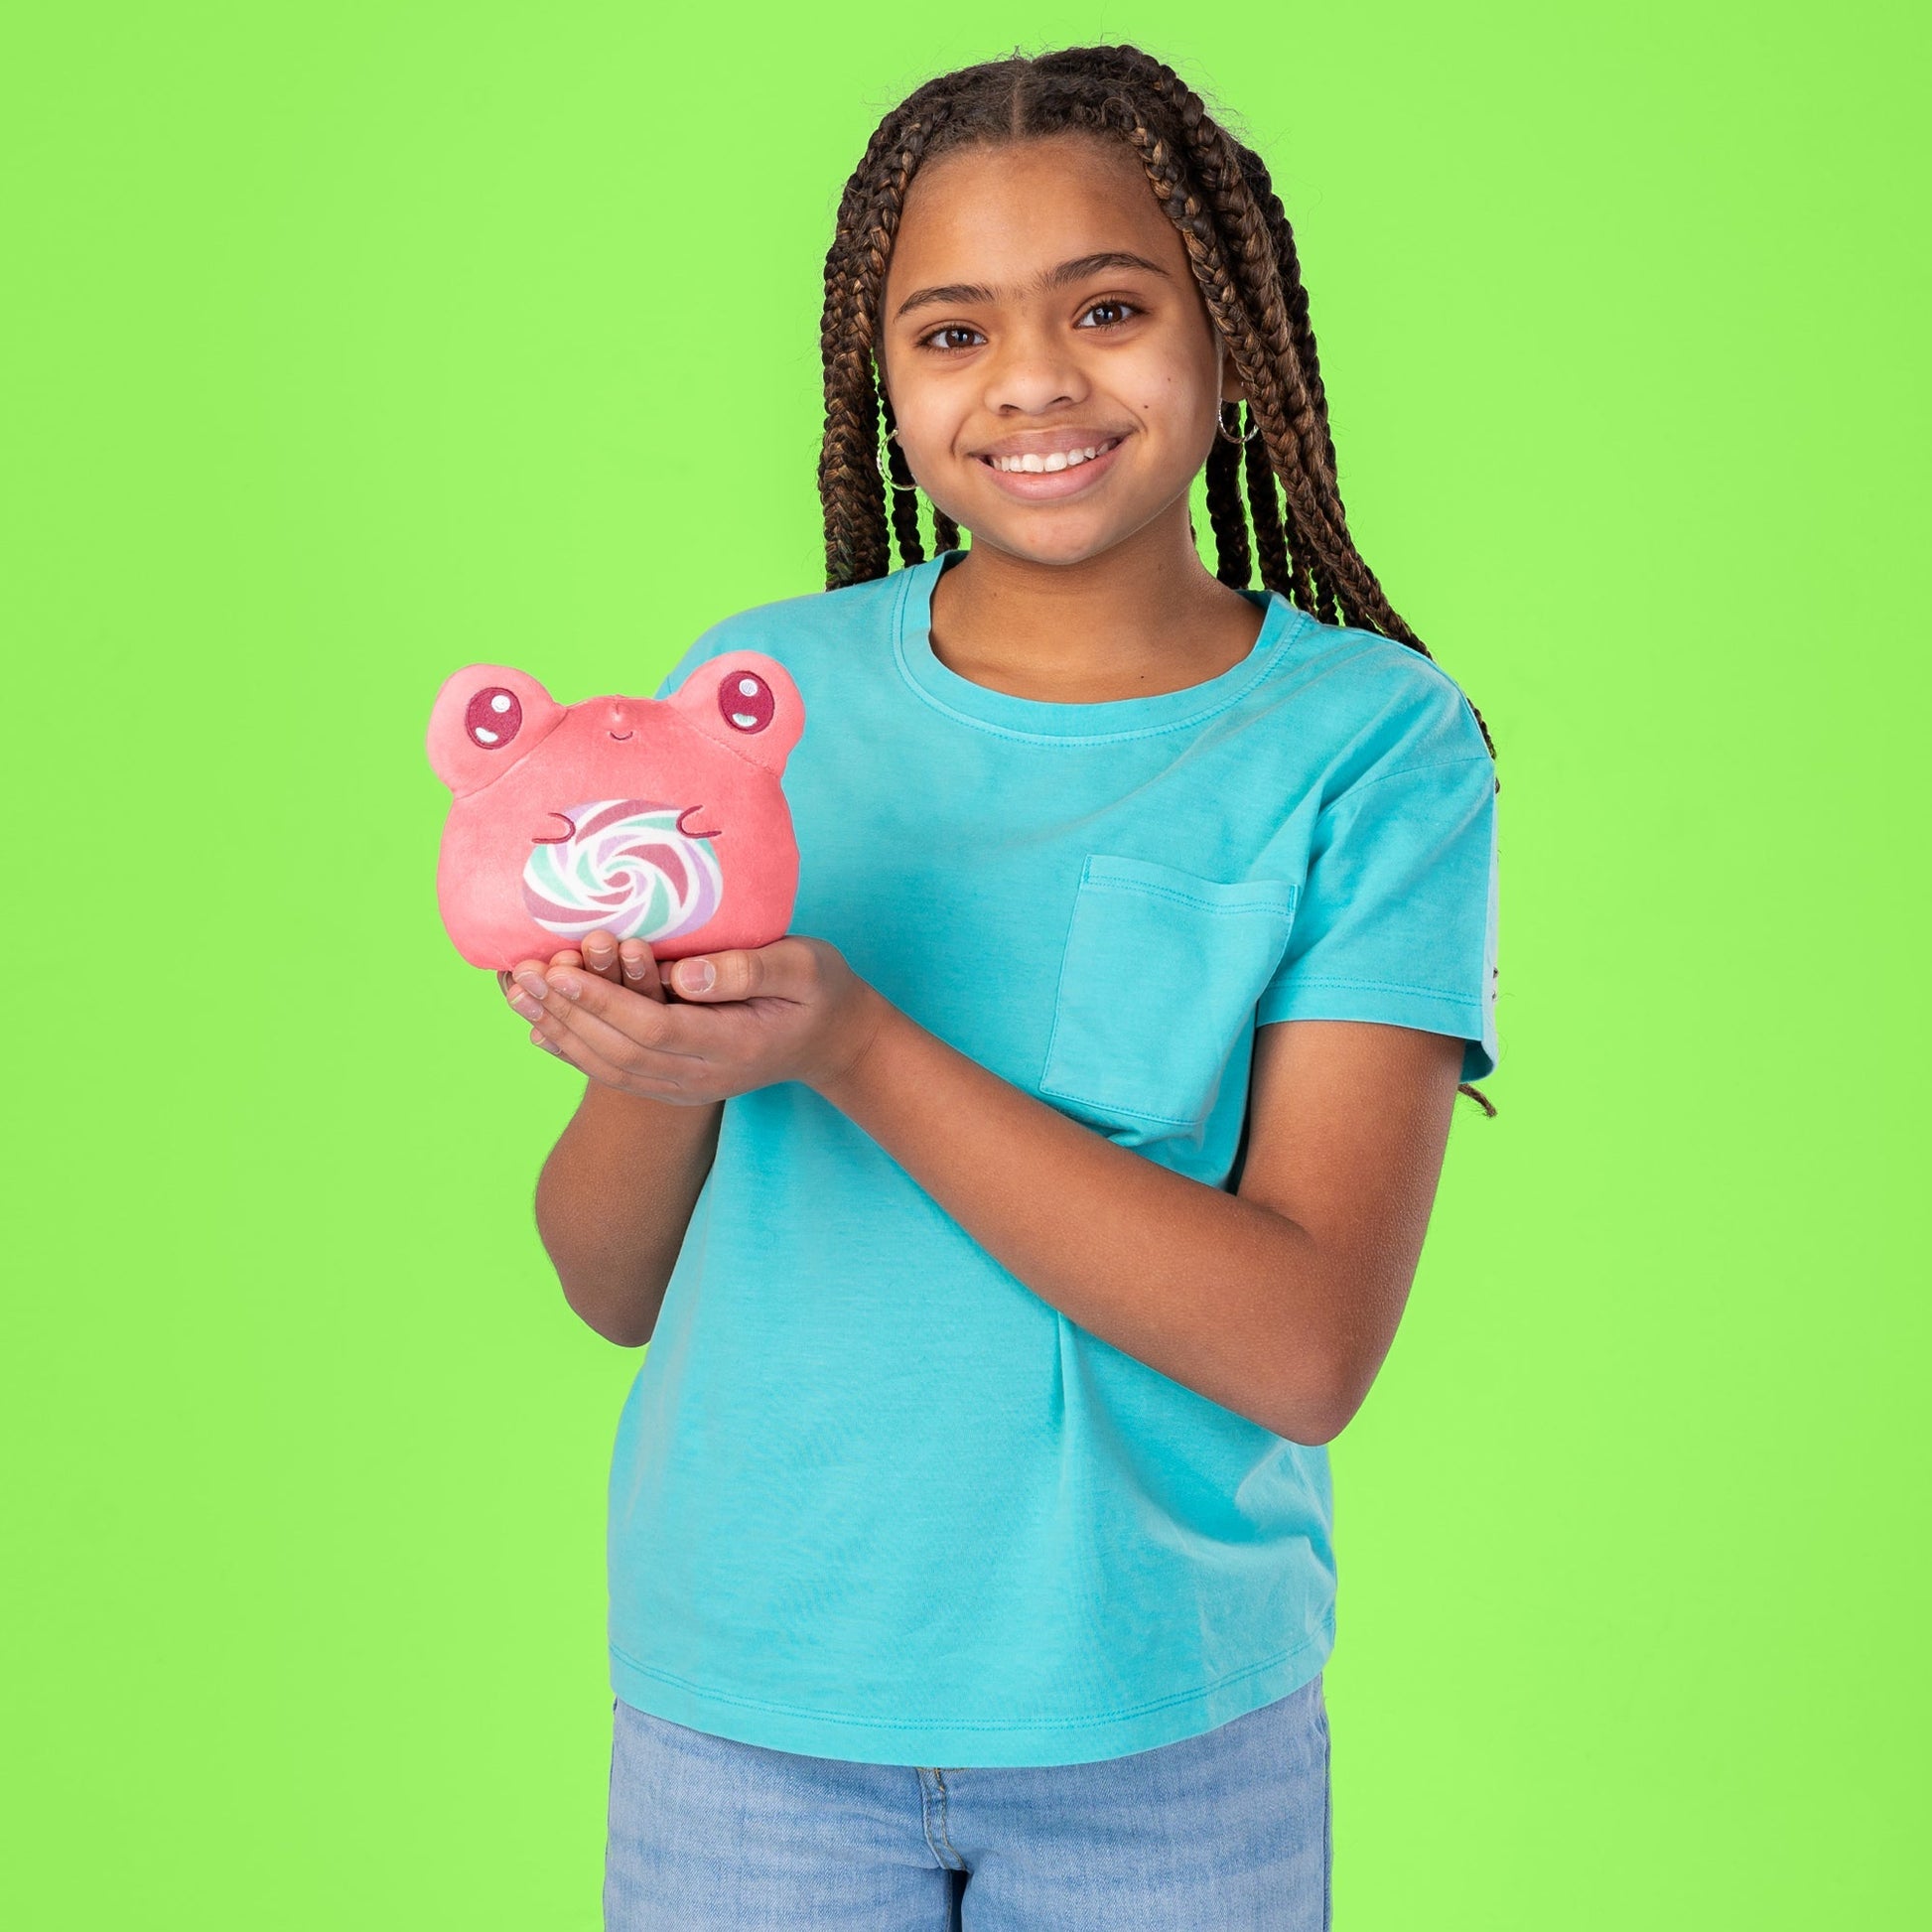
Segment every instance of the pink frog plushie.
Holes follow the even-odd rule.
[[[446,679],[434,703],[427,734],[428,762],[455,795],[442,834],[437,880],[440,914],[461,955],[473,965],[498,970],[575,945],[593,929],[647,939],[659,959],[768,944],[786,933],[796,895],[799,853],[780,775],[804,728],[803,701],[784,667],[767,655],[740,648],[707,660],[664,700],[601,696],[563,707],[527,673],[497,664],[469,665]]]

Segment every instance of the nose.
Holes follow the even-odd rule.
[[[987,365],[985,400],[991,413],[1034,415],[1084,399],[1089,389],[1076,355],[1055,324],[1043,323],[1027,324],[1006,332]]]

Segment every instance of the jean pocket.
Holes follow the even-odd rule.
[[[1092,853],[1086,857],[1064,947],[1039,1093],[1101,1122],[1150,1125],[1173,1134],[1198,1131],[1213,1108],[1231,1054],[1286,950],[1300,888],[1279,880],[1218,881],[1148,859]]]

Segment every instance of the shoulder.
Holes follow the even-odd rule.
[[[731,650],[746,649],[762,652],[793,670],[808,660],[818,643],[836,639],[849,650],[856,633],[883,632],[904,588],[901,570],[884,577],[834,589],[797,594],[749,607],[718,619],[687,645],[665,675],[660,691],[674,688],[693,669],[710,658]]]
[[[719,620],[703,634],[724,648],[762,648],[759,639],[849,631],[856,623],[885,622],[904,588],[902,570],[833,590],[819,590],[778,599],[750,607]]]
[[[1323,623],[1302,612],[1304,627],[1296,640],[1294,686],[1306,716],[1318,723],[1334,752],[1341,786],[1422,765],[1490,758],[1472,703],[1457,679],[1433,658],[1411,645],[1370,630]]]

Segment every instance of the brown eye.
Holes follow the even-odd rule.
[[[727,723],[748,734],[761,731],[771,724],[775,710],[774,695],[766,682],[753,671],[741,670],[725,678],[719,688],[720,709]]]
[[[501,749],[515,737],[521,725],[521,705],[514,693],[503,687],[489,687],[474,695],[468,704],[465,723],[468,735],[473,743],[485,750]]]

